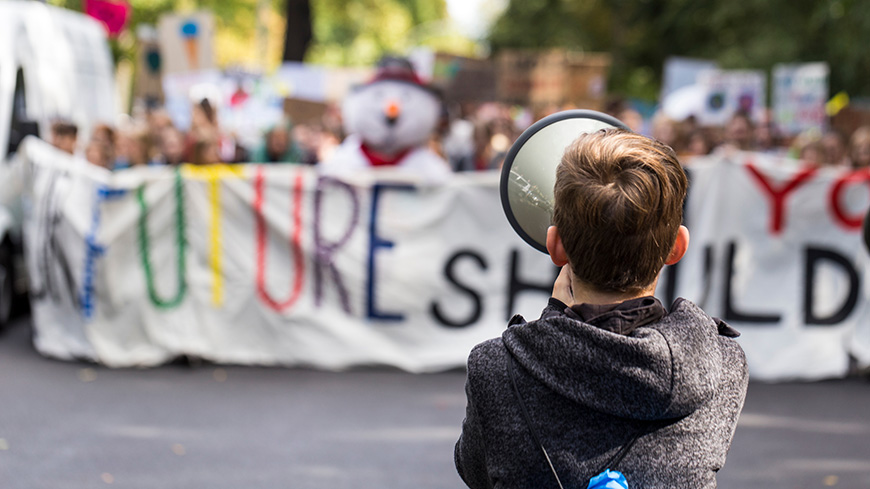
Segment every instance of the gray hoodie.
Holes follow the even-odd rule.
[[[625,474],[630,488],[714,488],[716,472],[723,466],[746,394],[748,376],[744,353],[733,337],[739,334],[719,320],[712,319],[693,303],[679,298],[667,314],[657,299],[647,297],[608,307],[575,306],[571,309],[553,298],[539,320],[526,323],[516,316],[502,336],[476,346],[469,355],[466,391],[468,403],[462,433],[454,451],[458,473],[470,488],[512,488],[535,489],[557,488],[556,482],[523,417],[507,373],[507,362],[513,357],[517,384],[536,430],[564,486],[585,488],[590,478],[628,442],[640,435],[623,460],[613,468]]]

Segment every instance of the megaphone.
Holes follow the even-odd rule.
[[[523,132],[510,149],[504,161],[500,178],[500,196],[503,209],[508,220],[515,232],[527,243],[543,253],[547,253],[546,244],[547,229],[552,224],[556,170],[566,148],[582,134],[594,132],[602,129],[617,128],[628,130],[627,126],[613,116],[590,110],[569,110],[556,113],[541,119]]]

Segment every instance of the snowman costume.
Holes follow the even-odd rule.
[[[416,74],[408,61],[400,58],[386,58],[380,62],[376,76],[369,82],[355,89],[345,100],[341,108],[345,129],[349,135],[330,158],[321,164],[321,172],[333,176],[344,177],[373,169],[386,170],[405,175],[414,175],[427,183],[443,183],[452,175],[448,162],[426,147],[426,143],[437,125],[441,110],[441,104],[437,95],[425,86]]]

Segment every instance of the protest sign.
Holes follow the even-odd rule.
[[[339,180],[320,175],[313,168],[290,165],[229,165],[138,168],[112,173],[61,154],[33,138],[21,150],[29,212],[25,229],[28,269],[33,280],[32,309],[38,350],[59,358],[88,358],[114,367],[158,365],[180,355],[193,355],[217,362],[272,365],[302,365],[331,370],[370,364],[390,365],[416,373],[462,366],[475,343],[500,335],[512,313],[535,318],[546,303],[556,272],[548,257],[533,250],[514,234],[500,210],[497,173],[457,174],[448,184],[433,186],[410,177],[381,172],[353,174]],[[692,184],[685,217],[692,234],[689,252],[680,264],[665,269],[657,293],[667,306],[677,296],[687,297],[739,329],[754,379],[821,378],[845,375],[852,355],[864,366],[870,365],[870,290],[867,285],[868,254],[861,244],[860,225],[870,201],[870,172],[796,167],[796,162],[748,152],[699,158],[690,164]]]
[[[748,114],[753,118],[757,120],[766,106],[766,75],[764,71],[744,70],[708,70],[698,74],[698,84],[706,95],[702,111],[697,115],[700,123],[709,126],[724,126],[739,110]]]
[[[809,63],[805,64],[782,64],[774,66],[773,107],[775,120],[780,130],[789,135],[795,135],[807,130],[815,129],[820,132],[825,129],[827,122],[825,104],[828,98],[828,82],[829,68],[827,63]]]
[[[671,94],[679,89],[695,85],[698,81],[699,76],[706,71],[719,69],[715,61],[672,56],[667,58],[663,66],[662,86],[659,99],[663,101]]]
[[[243,146],[254,147],[261,144],[263,134],[270,128],[282,122],[287,113],[285,99],[290,99],[293,111],[305,111],[301,118],[293,122],[317,122],[313,118],[317,111],[323,112],[329,103],[339,103],[353,86],[364,82],[371,77],[372,71],[367,69],[335,68],[293,62],[282,65],[275,73],[266,74],[236,70],[231,71],[205,70],[181,73],[170,73],[163,76],[163,92],[165,96],[165,106],[176,127],[185,130],[190,126],[192,104],[206,97],[217,110],[221,128],[234,135]]]
[[[602,53],[589,53],[573,52],[560,49],[549,50],[502,50],[496,60],[497,88],[498,100],[514,104],[530,106],[536,109],[546,109],[571,104],[587,109],[600,110],[603,106],[606,93],[606,80],[611,64],[610,55]]]
[[[161,51],[163,73],[184,73],[215,69],[214,45],[214,17],[212,13],[207,11],[200,11],[186,14],[164,14],[159,18],[157,28]]]

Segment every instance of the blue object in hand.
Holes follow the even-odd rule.
[[[623,474],[618,471],[614,471],[607,469],[591,479],[586,489],[628,489],[628,483]]]

